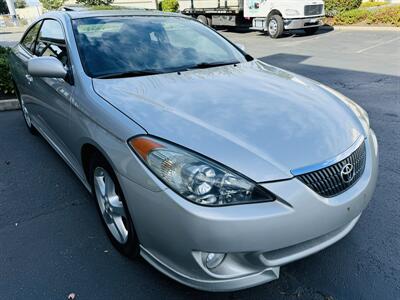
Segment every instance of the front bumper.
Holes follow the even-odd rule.
[[[165,188],[158,192],[150,191],[124,177],[118,176],[128,204],[142,248],[141,255],[154,266],[167,275],[185,284],[198,289],[216,291],[225,291],[236,290],[253,286],[279,278],[279,267],[319,251],[341,239],[354,227],[373,194],[376,185],[378,164],[378,148],[375,135],[372,131],[366,140],[367,156],[365,170],[358,182],[347,191],[333,198],[323,198],[295,178],[283,181],[261,184],[284,201],[212,208],[196,205],[182,198],[170,190]],[[204,252],[228,253],[223,262],[214,269],[210,270],[204,267]]]
[[[308,28],[313,27],[318,27],[323,25],[323,17],[318,17],[303,18],[295,19],[284,19],[284,26],[285,30],[300,29]]]

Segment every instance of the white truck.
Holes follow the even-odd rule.
[[[246,26],[256,30],[267,31],[272,39],[280,37],[285,30],[302,29],[308,34],[314,34],[322,24],[322,20],[325,14],[323,0],[179,0],[179,9],[184,14],[190,15],[196,18],[200,21],[210,26]]]

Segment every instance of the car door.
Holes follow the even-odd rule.
[[[32,25],[26,32],[21,41],[13,50],[10,57],[13,62],[9,65],[13,67],[12,68],[13,79],[14,79],[21,101],[23,101],[28,110],[30,115],[34,117],[36,112],[37,104],[31,92],[32,90],[32,77],[28,73],[27,67],[28,61],[35,55],[33,54],[36,41],[42,22],[43,21],[39,21]]]
[[[64,31],[60,22],[54,19],[45,19],[39,31],[35,45],[34,53],[37,57],[52,56],[61,61],[64,66],[68,71],[67,77],[63,79],[61,78],[35,77],[31,78],[31,92],[38,105],[36,116],[39,129],[56,149],[61,154],[67,158],[70,157],[68,148],[62,138],[67,134],[69,126],[69,118],[71,101],[74,91],[73,78],[70,69],[70,63]]]

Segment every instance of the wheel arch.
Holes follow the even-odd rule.
[[[102,149],[96,143],[92,142],[85,142],[81,147],[80,155],[81,159],[82,166],[86,180],[91,186],[91,180],[89,172],[90,163],[91,159],[94,155],[98,155],[104,158],[108,163],[114,169],[112,162]]]
[[[282,17],[283,17],[282,13],[278,10],[277,9],[273,9],[268,15],[267,17],[267,21],[274,15],[278,15]]]

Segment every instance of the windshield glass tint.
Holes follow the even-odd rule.
[[[246,61],[244,55],[219,35],[205,26],[193,20],[177,17],[159,17],[139,16],[117,17],[96,17],[73,20],[74,33],[84,68],[87,74],[92,77],[98,77],[130,72],[139,72],[148,71],[159,73],[183,70],[202,64],[226,64]]]

